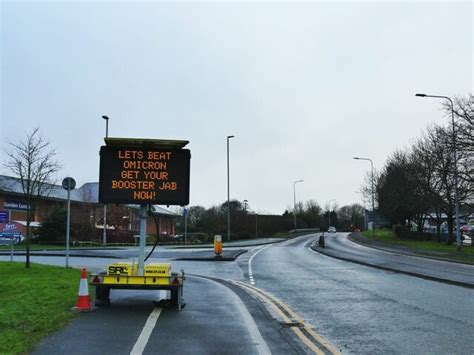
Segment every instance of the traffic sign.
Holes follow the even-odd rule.
[[[74,189],[76,185],[76,181],[71,177],[67,177],[63,179],[62,183],[62,187],[66,190],[72,190]]]

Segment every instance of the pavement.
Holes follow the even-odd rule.
[[[474,265],[435,259],[431,257],[417,255],[410,249],[402,247],[382,247],[367,243],[364,244],[364,237],[356,233],[346,235],[346,233],[338,233],[333,235],[326,234],[325,243],[325,248],[320,247],[316,239],[311,245],[311,248],[318,252],[334,258],[384,270],[396,272],[431,280],[465,287],[470,288],[474,288]]]

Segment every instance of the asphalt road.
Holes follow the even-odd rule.
[[[392,253],[360,245],[347,239],[347,233],[337,233],[335,234],[325,233],[325,249],[318,248],[318,250],[328,255],[344,259],[349,259],[361,263],[374,265],[384,268],[402,271],[409,274],[415,274],[419,276],[452,283],[458,283],[465,286],[474,288],[474,265],[463,264],[430,259],[396,253]]]
[[[34,349],[33,354],[159,354],[299,354],[305,352],[304,347],[289,328],[284,327],[251,295],[235,285],[220,279],[239,280],[244,281],[242,270],[235,262],[213,262],[174,260],[162,258],[194,255],[195,250],[187,249],[177,255],[178,250],[171,253],[158,253],[150,261],[157,262],[172,261],[173,270],[185,269],[188,273],[185,283],[184,296],[186,305],[182,311],[155,302],[169,297],[166,291],[111,290],[111,305],[107,307],[98,307],[95,312],[81,313],[69,326],[45,339]],[[86,267],[91,271],[101,271],[113,260],[106,258],[70,257],[70,266],[79,268]],[[64,266],[65,257],[42,255],[31,258],[33,262]],[[122,250],[116,250],[114,256],[129,255]],[[15,256],[16,261],[23,261],[25,256]],[[190,271],[199,275],[189,275]],[[8,257],[0,257],[0,261]]]
[[[252,277],[256,286],[269,292],[281,299],[314,327],[317,331],[345,353],[367,354],[472,354],[474,347],[472,335],[474,331],[474,291],[467,288],[426,280],[334,259],[320,254],[309,248],[316,235],[299,238],[263,249],[253,257],[251,265]],[[242,258],[252,257],[244,254]]]
[[[112,303],[110,307],[101,307],[95,312],[81,314],[70,326],[46,339],[36,348],[33,354],[176,354],[268,354],[272,352],[285,353],[296,353],[290,342],[285,341],[279,329],[275,329],[275,322],[264,315],[259,305],[244,295],[246,304],[228,287],[215,281],[198,277],[188,277],[186,284],[186,298],[187,304],[183,311],[155,306],[152,301],[165,296],[163,291],[112,290]],[[149,331],[149,338],[143,341],[143,334],[146,330],[150,317],[155,317],[155,323]]]
[[[312,353],[296,334],[299,329],[289,328],[273,308],[268,297],[263,303],[257,301],[258,295],[225,280],[253,286],[280,300],[283,308],[293,310],[289,324],[294,320],[344,353],[365,354],[473,354],[474,314],[474,293],[472,289],[431,281],[393,272],[389,272],[328,257],[314,251],[309,247],[318,235],[309,235],[273,245],[252,246],[235,261],[224,262],[177,260],[195,250],[182,250],[158,254],[151,261],[172,261],[173,271],[184,269],[188,275],[184,290],[186,307],[181,311],[153,306],[152,301],[166,296],[162,291],[112,290],[110,308],[100,308],[94,313],[80,314],[70,326],[46,339],[35,350],[35,354],[129,354],[180,353],[199,354]],[[92,258],[72,257],[69,264],[75,267],[87,266],[92,272],[102,270],[112,259],[96,257]],[[31,261],[64,266],[64,257],[33,256]],[[156,322],[146,342],[138,346],[138,352],[134,352],[149,319],[155,317]],[[343,238],[343,234],[337,234],[329,244]],[[129,255],[125,253],[118,251],[115,256]],[[8,256],[0,256],[0,260],[9,260]],[[23,261],[25,257],[19,256],[15,260]]]

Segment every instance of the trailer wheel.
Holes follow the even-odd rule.
[[[96,286],[96,304],[99,305],[110,305],[110,287],[105,286],[101,285],[102,286]]]

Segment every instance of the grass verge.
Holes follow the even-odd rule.
[[[0,288],[1,301],[0,316],[0,354],[25,354],[35,346],[41,339],[66,325],[75,315],[70,309],[75,305],[80,278],[80,270],[35,264],[31,264],[31,269],[26,269],[24,263],[0,262],[0,273],[1,277]]]
[[[383,243],[389,246],[402,247],[409,248],[416,254],[460,261],[474,264],[474,247],[468,246],[463,246],[462,251],[458,252],[456,249],[456,244],[448,245],[442,242],[441,243],[430,241],[420,241],[400,239],[396,237],[395,233],[390,229],[381,229],[376,231],[374,238],[372,231],[365,231],[361,233],[370,240],[375,240]]]

